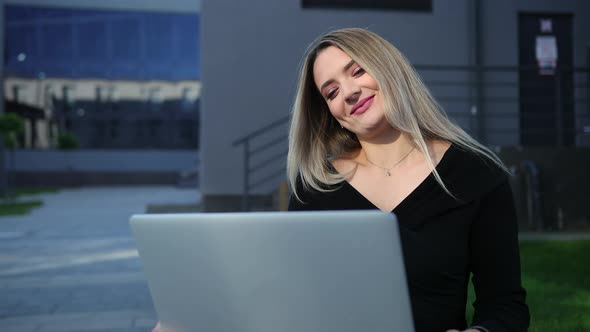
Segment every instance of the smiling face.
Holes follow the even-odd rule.
[[[373,136],[390,126],[385,119],[382,100],[377,82],[347,54],[336,46],[329,46],[319,52],[313,65],[313,76],[316,87],[327,104],[331,114],[342,126],[355,134],[360,138]]]

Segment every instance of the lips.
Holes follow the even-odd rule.
[[[351,111],[350,115],[359,114],[361,114],[365,112],[371,105],[374,99],[375,95],[372,95],[361,100],[354,105]]]

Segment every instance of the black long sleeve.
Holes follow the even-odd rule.
[[[452,145],[436,168],[445,184],[455,197],[448,195],[431,175],[392,211],[398,218],[403,251],[416,332],[445,331],[449,329],[464,330],[467,326],[465,318],[468,278],[473,273],[476,292],[475,315],[472,325],[482,326],[492,332],[518,332],[527,330],[530,318],[528,308],[525,302],[526,294],[521,284],[517,225],[515,209],[507,176],[500,168],[481,157],[460,149]],[[352,210],[377,209],[374,205],[346,182],[327,192],[307,191],[299,181],[297,189],[303,203],[292,196],[288,210]]]
[[[482,326],[491,331],[527,331],[529,324],[529,312],[525,300],[526,294],[521,285],[521,277],[516,214],[511,190],[508,182],[505,182],[482,198],[478,216],[474,219],[470,234],[470,262],[477,299],[474,305],[475,313],[472,325]]]

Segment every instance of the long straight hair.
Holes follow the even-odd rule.
[[[437,181],[447,193],[451,195],[437,172],[435,162],[428,151],[427,140],[444,140],[455,144],[460,148],[471,151],[485,157],[506,171],[507,169],[493,152],[475,140],[449,119],[441,107],[434,99],[414,69],[401,52],[390,43],[378,35],[365,29],[355,28],[347,28],[333,31],[315,40],[309,47],[300,66],[299,80],[292,112],[289,137],[289,150],[287,162],[287,174],[292,191],[299,200],[296,181],[299,174],[305,190],[311,188],[320,191],[329,191],[334,189],[334,185],[346,180],[346,174],[340,174],[334,171],[330,164],[330,160],[350,156],[362,148],[355,134],[343,129],[332,115],[314,82],[313,65],[319,53],[328,47],[334,46],[345,52],[377,82],[383,101],[385,118],[391,126],[409,137],[415,148],[423,153]]]

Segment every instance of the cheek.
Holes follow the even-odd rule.
[[[377,108],[381,113],[385,113],[384,104],[381,94],[380,96],[378,93],[377,97],[378,97],[376,101],[377,101],[377,105],[376,103]]]
[[[368,85],[374,90],[378,91],[379,89],[377,82],[371,77],[369,75],[369,80]]]
[[[367,73],[366,74],[362,76],[362,80],[363,80],[361,84],[370,89],[378,91],[379,89],[377,82],[372,76]]]
[[[343,113],[343,108],[337,105],[335,104],[337,103],[333,103],[333,104],[329,106],[329,110],[333,117],[338,118],[342,117]]]

